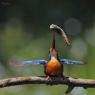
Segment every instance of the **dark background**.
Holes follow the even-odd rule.
[[[28,65],[21,67],[15,67],[11,64],[10,66],[9,61],[13,59],[19,60],[44,59],[48,59],[48,51],[51,45],[52,35],[51,31],[49,29],[50,24],[54,23],[62,27],[68,35],[69,38],[73,46],[69,47],[68,47],[64,44],[63,40],[60,36],[56,34],[56,45],[60,56],[63,57],[71,59],[86,61],[89,64],[83,65],[65,65],[64,68],[64,74],[67,76],[77,77],[84,78],[89,78],[94,79],[95,77],[95,46],[95,6],[94,2],[83,0],[31,0],[0,0],[0,78],[14,77],[18,76],[39,75],[44,75],[43,70],[43,66],[38,65],[34,66],[30,66]],[[59,85],[55,86],[37,85],[25,85],[23,86],[19,86],[0,89],[0,94],[3,95],[27,95],[25,94],[32,95],[64,95],[64,93],[67,87]],[[89,89],[85,90],[81,88],[77,88],[75,89],[72,93],[72,95],[94,95],[95,93],[94,89]],[[76,89],[78,90],[76,94],[76,90]]]

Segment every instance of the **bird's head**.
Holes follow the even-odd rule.
[[[57,51],[55,47],[55,35],[53,35],[53,40],[52,45],[49,51],[50,57],[53,58],[57,58]]]
[[[49,52],[52,59],[53,58],[57,58],[57,52],[55,48],[50,48]]]

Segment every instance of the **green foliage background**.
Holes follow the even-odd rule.
[[[94,34],[95,26],[95,9],[94,2],[82,0],[30,0],[0,0],[0,78],[14,77],[19,76],[40,75],[44,75],[43,70],[43,66],[37,65],[39,66],[29,66],[19,67],[17,68],[10,65],[9,62],[10,59],[24,60],[39,59],[47,59],[48,57],[48,51],[51,45],[52,34],[49,29],[49,25],[53,23],[61,26],[66,30],[70,30],[71,29],[76,31],[72,31],[70,32],[66,31],[72,43],[72,47],[68,47],[63,43],[63,39],[60,36],[56,35],[56,39],[57,48],[61,57],[63,56],[66,58],[85,61],[89,64],[83,65],[64,65],[64,74],[67,76],[77,77],[82,78],[95,79],[95,63],[94,65],[95,59],[95,32]],[[0,95],[64,95],[64,93],[67,87],[65,86],[60,85],[55,86],[37,85],[26,85],[22,86],[19,86],[11,87],[0,89]],[[84,89],[79,88],[77,91],[79,93],[75,93],[76,91],[71,92],[71,95],[94,95],[95,93],[95,89],[88,89],[85,91]],[[69,27],[68,21],[73,25],[73,29],[70,25]],[[75,21],[77,25],[75,26],[73,24],[74,20]],[[76,30],[77,31],[79,31],[77,34]],[[76,26],[79,25],[79,27]]]

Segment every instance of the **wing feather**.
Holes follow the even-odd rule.
[[[9,63],[20,66],[27,64],[29,65],[30,64],[35,64],[33,65],[38,64],[46,64],[47,62],[47,60],[23,60],[25,61],[21,60],[11,60]]]
[[[85,64],[86,62],[74,60],[66,59],[63,58],[59,60],[65,64]]]

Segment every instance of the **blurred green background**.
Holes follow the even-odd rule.
[[[49,29],[49,25],[53,23],[59,25],[64,28],[64,29],[68,35],[73,46],[69,47],[68,47],[64,44],[63,40],[60,36],[56,34],[56,42],[57,48],[61,57],[78,60],[86,61],[89,64],[83,65],[64,65],[64,75],[69,76],[83,78],[91,79],[95,79],[95,26],[95,7],[94,2],[83,0],[31,0],[0,0],[0,79],[4,78],[22,76],[29,76],[33,75],[35,76],[40,75],[44,75],[43,70],[43,66],[38,65],[34,66],[30,66],[26,65],[27,66],[19,67],[17,68],[9,64],[9,60],[14,59],[21,60],[42,59],[47,59],[48,57],[48,51],[51,45],[52,35],[52,34]],[[40,85],[25,85],[21,86],[17,86],[5,88],[0,89],[0,95],[64,95],[65,89],[66,91],[67,86],[63,85],[52,86]],[[70,95],[95,95],[95,89],[89,89],[85,90],[82,88],[75,88]]]

